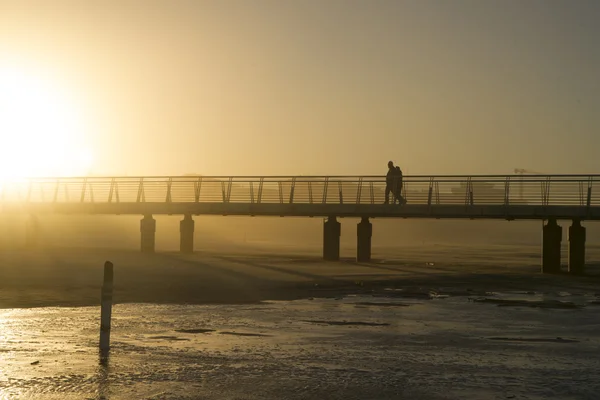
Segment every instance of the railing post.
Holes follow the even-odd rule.
[[[171,193],[172,187],[172,178],[169,178],[168,183],[167,181],[167,186],[166,203],[171,203],[172,201],[172,191]]]
[[[92,203],[94,203],[94,193],[92,183],[90,183],[88,182],[90,194],[90,198]]]
[[[472,206],[474,205],[474,199],[473,188],[473,184],[472,180],[470,180],[469,191],[469,205]]]
[[[510,177],[507,177],[505,181],[505,187],[504,200],[504,204],[507,208],[509,204],[510,192]]]
[[[56,182],[56,186],[55,188],[53,202],[56,203],[58,198],[58,194],[60,186],[60,179],[57,179]]]
[[[550,181],[550,177],[547,177],[542,183],[542,202],[543,206],[548,206],[549,204]]]
[[[144,178],[140,178],[138,191],[137,202],[145,202],[144,183]]]
[[[468,177],[467,180],[466,184],[465,201],[465,205],[469,205],[470,201],[471,183],[471,177]]]
[[[294,196],[295,186],[296,178],[294,177],[293,176],[290,190],[289,203],[289,204],[293,204]]]
[[[428,191],[428,202],[427,200],[428,207],[430,207],[432,202],[433,189],[434,179],[435,178],[431,177],[430,180]]]
[[[313,194],[312,187],[312,183],[309,179],[308,183],[309,201],[310,204],[313,204]]]
[[[339,181],[338,182],[339,198],[340,204],[343,204],[343,192],[342,188],[343,188],[341,180]]]
[[[229,179],[227,195],[227,203],[229,203],[230,202],[231,194],[233,183],[233,177],[230,177]]]
[[[323,199],[322,203],[325,204],[327,203],[328,188],[329,178],[330,177],[326,177],[324,182]]]
[[[85,196],[87,188],[87,178],[85,178],[83,182],[83,186],[81,196],[80,202],[83,203],[85,199]]]
[[[546,182],[544,181],[542,181],[540,182],[541,188],[542,205],[545,206],[546,204],[546,188],[545,190]]]
[[[519,198],[522,202],[524,199],[524,185],[523,174],[521,173],[519,177],[519,183],[520,181],[519,190]]]
[[[260,204],[262,199],[262,195],[264,183],[264,179],[265,178],[261,177],[259,182],[259,186],[257,202],[258,203]]]
[[[278,182],[279,198],[280,204],[283,204],[283,190],[282,183],[283,182],[279,181]]]
[[[370,196],[371,204],[373,204],[375,203],[374,194],[374,188],[373,181],[370,181]]]
[[[357,195],[356,204],[361,204],[362,190],[362,184],[363,178],[361,177],[359,177],[357,192]]]
[[[112,203],[112,200],[114,192],[115,178],[112,178],[111,180],[109,192],[108,203]]]
[[[249,187],[250,191],[251,204],[254,204],[254,192],[253,183],[251,180],[249,183],[250,189]]]
[[[202,177],[199,177],[198,181],[196,182],[195,183],[195,201],[197,204],[200,200],[201,189],[202,183]]]
[[[589,219],[591,208],[590,210],[591,204],[592,192],[593,180],[591,176],[588,180],[587,197],[586,206],[587,210],[586,214]]]

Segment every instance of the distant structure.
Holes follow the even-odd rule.
[[[519,194],[520,192],[519,197],[520,200],[524,200],[523,191],[523,182],[522,184],[523,178],[523,174],[524,174],[545,175],[542,173],[531,170],[519,168],[514,168],[514,173],[519,175],[520,177],[521,185],[520,183]]]

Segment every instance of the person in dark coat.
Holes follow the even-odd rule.
[[[403,174],[399,166],[395,166],[395,186],[394,195],[395,197],[394,204],[397,199],[399,204],[405,204],[406,200],[401,196],[403,181]]]
[[[388,161],[388,171],[386,177],[385,200],[384,204],[389,204],[389,197],[390,193],[395,194],[395,186],[396,170],[392,161]]]

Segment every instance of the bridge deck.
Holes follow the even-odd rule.
[[[218,215],[337,216],[344,217],[457,218],[543,219],[551,217],[562,218],[600,219],[600,190],[593,191],[594,185],[600,181],[600,175],[561,175],[529,176],[512,175],[508,176],[407,176],[403,178],[402,193],[408,203],[404,205],[383,204],[385,196],[385,178],[380,176],[296,177],[210,177],[190,176],[174,177],[34,178],[0,184],[0,210],[4,212],[86,214],[208,214]]]

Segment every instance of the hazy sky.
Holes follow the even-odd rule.
[[[444,0],[435,1],[335,0],[94,1],[0,1],[0,61],[46,77],[75,97],[86,121],[82,134],[95,150],[94,172],[108,174],[179,174],[193,172],[208,174],[385,174],[387,160],[395,160],[408,174],[511,173],[514,168],[528,168],[543,172],[600,172],[600,1]]]

